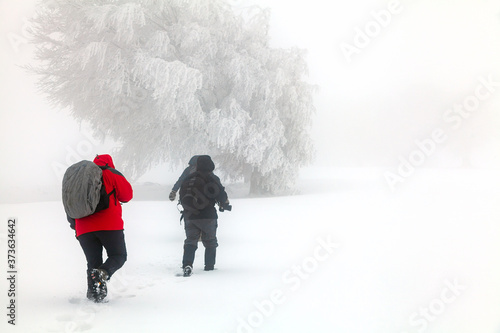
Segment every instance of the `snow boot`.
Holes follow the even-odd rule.
[[[97,303],[102,302],[107,295],[107,287],[106,282],[109,278],[108,273],[103,269],[92,269],[90,276],[93,282],[91,287],[90,294],[91,297],[89,297],[89,290],[87,293],[87,297]]]
[[[192,275],[192,267],[190,266],[185,266],[183,269],[183,275],[184,277],[188,277]]]

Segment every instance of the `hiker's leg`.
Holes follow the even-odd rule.
[[[217,225],[217,219],[207,219],[203,220],[199,220],[199,225],[202,230],[202,241],[205,248],[205,269],[210,270],[214,268],[216,257],[216,248],[218,247],[218,243],[216,235]]]
[[[123,266],[127,259],[127,254],[123,230],[109,230],[104,231],[100,231],[96,232],[96,233],[107,252],[107,259],[99,268],[103,269],[107,272],[109,277],[110,277],[119,269]]]
[[[93,231],[89,233],[86,233],[79,236],[78,239],[85,255],[87,262],[87,280],[88,286],[90,289],[93,283],[90,276],[92,269],[97,268],[101,266],[103,262],[102,253],[103,248],[100,241]]]
[[[183,267],[189,266],[193,266],[194,259],[197,246],[201,231],[196,225],[195,220],[185,220],[185,226],[186,238],[184,244],[184,250],[182,264]]]

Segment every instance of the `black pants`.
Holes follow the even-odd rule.
[[[216,252],[216,248],[218,245],[216,235],[217,223],[217,219],[195,219],[193,220],[185,220],[185,226],[186,238],[184,243],[183,266],[193,266],[194,258],[198,245],[198,241],[200,237],[205,248],[205,267],[212,269],[215,264]]]
[[[110,278],[119,268],[123,266],[127,258],[126,246],[125,243],[123,230],[106,230],[87,233],[80,235],[78,239],[86,257],[87,263],[87,275],[89,286],[91,285],[90,274],[92,270],[98,268],[106,270]],[[103,248],[106,250],[107,258],[105,262],[103,262]]]

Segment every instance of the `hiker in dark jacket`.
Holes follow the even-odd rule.
[[[196,171],[196,162],[199,155],[196,155],[192,157],[188,163],[188,167],[185,168],[185,169],[177,181],[174,185],[169,195],[169,199],[170,201],[174,201],[176,197],[176,194],[180,187],[182,183],[188,176]]]
[[[193,208],[183,204],[185,225],[186,238],[184,244],[184,248],[182,264],[185,276],[191,275],[195,254],[200,236],[205,249],[205,265],[204,270],[209,271],[214,269],[216,254],[216,249],[218,245],[216,234],[218,217],[217,212],[214,206],[216,202],[221,206],[229,207],[229,202],[227,194],[218,177],[213,172],[215,166],[209,155],[202,155],[197,158],[196,166],[197,171],[182,182],[179,196],[183,196],[186,189],[190,182],[193,183],[195,177],[202,177],[206,184],[204,193],[198,192],[201,197],[197,200],[206,203],[202,205],[192,204]]]
[[[109,198],[109,207],[105,209],[88,216],[75,220],[75,225],[76,235],[86,257],[87,263],[87,279],[88,285],[87,294],[87,298],[96,302],[102,301],[107,296],[107,290],[106,283],[116,271],[122,267],[127,258],[127,254],[124,236],[124,223],[122,217],[122,211],[121,202],[125,203],[131,200],[133,196],[133,191],[131,185],[121,173],[115,169],[112,159],[110,155],[97,155],[93,162],[99,166],[107,167],[102,172],[104,185],[107,193],[115,192]],[[106,249],[108,259],[103,263],[103,248]]]

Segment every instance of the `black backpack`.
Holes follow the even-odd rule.
[[[184,214],[192,214],[199,215],[200,211],[209,207],[215,207],[216,199],[220,192],[220,190],[216,183],[209,174],[208,174],[197,171],[188,176],[188,177],[181,185],[179,192],[179,200],[184,210]]]

